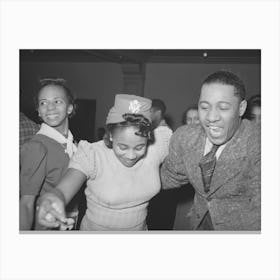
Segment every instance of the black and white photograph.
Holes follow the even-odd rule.
[[[261,50],[20,50],[20,231],[35,230],[126,231],[171,230],[261,231]]]
[[[0,279],[10,280],[61,279],[95,279],[110,280],[151,279],[276,280],[280,279],[280,176],[280,138],[280,81],[280,2],[276,0],[246,0],[242,1],[166,0],[102,0],[41,0],[1,0],[0,5],[0,123],[1,130],[0,155]]]

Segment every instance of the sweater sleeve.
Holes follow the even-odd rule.
[[[96,156],[95,148],[93,145],[86,141],[80,141],[78,145],[78,146],[77,150],[71,159],[68,168],[72,168],[76,169],[80,171],[86,175],[87,179],[94,179],[96,175],[97,171]]]
[[[39,194],[46,176],[47,151],[46,147],[42,143],[34,141],[31,141],[24,144],[21,149],[21,155],[20,159],[21,163],[20,178],[20,189],[21,195],[33,195],[35,196]]]
[[[188,183],[188,177],[186,169],[183,160],[182,155],[182,151],[180,145],[180,136],[179,134],[175,132],[172,136],[170,142],[169,149],[169,153],[165,159],[161,169],[161,177],[162,185],[164,189],[175,188]]]
[[[164,161],[165,158],[168,154],[169,145],[171,136],[172,136],[172,131],[170,128],[166,127],[159,127],[154,130],[154,135],[155,141],[149,148],[149,153],[154,153],[156,158],[158,159],[160,164]]]

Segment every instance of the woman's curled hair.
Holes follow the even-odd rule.
[[[119,123],[115,123],[109,124],[106,125],[106,130],[105,134],[103,138],[105,144],[108,148],[112,148],[112,142],[110,139],[110,135],[113,134],[114,130],[118,128],[135,127],[139,128],[138,129],[138,130],[135,134],[142,137],[146,137],[148,140],[148,144],[153,143],[154,141],[154,136],[152,128],[151,122],[141,114],[135,114],[127,113],[123,115],[124,121]]]

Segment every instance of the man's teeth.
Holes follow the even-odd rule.
[[[222,132],[222,128],[214,126],[209,126],[209,132],[214,136],[219,136]]]
[[[221,128],[214,126],[210,126],[209,129],[215,131],[217,131]]]

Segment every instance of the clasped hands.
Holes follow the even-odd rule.
[[[65,205],[64,203],[59,197],[52,193],[44,193],[38,200],[36,209],[37,215],[37,220],[39,224],[48,228],[59,228],[59,230],[71,230],[74,226],[75,222],[73,218],[67,218],[65,212]]]

